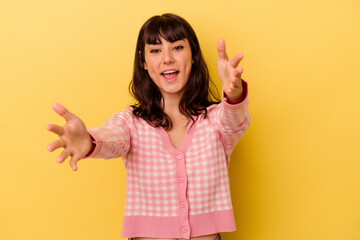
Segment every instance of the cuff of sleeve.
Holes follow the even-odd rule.
[[[96,157],[100,151],[101,148],[103,144],[102,142],[99,142],[95,139],[98,139],[97,133],[96,132],[91,130],[92,129],[88,129],[88,132],[90,136],[93,140],[94,141],[92,141],[95,145],[94,149],[87,154],[84,158],[84,159],[89,158]]]
[[[242,79],[243,92],[245,93],[245,97],[244,98],[241,102],[234,104],[229,103],[227,98],[225,94],[225,92],[222,88],[222,97],[224,104],[225,104],[229,107],[233,107],[235,108],[242,105],[246,104],[248,101],[248,83]]]

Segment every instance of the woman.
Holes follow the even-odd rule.
[[[49,145],[47,150],[52,151],[60,147],[65,148],[56,161],[62,162],[71,155],[70,166],[77,171],[77,162],[85,157],[104,158],[122,158],[126,168],[126,201],[122,237],[144,240],[157,239],[187,239],[208,240],[221,239],[219,232],[236,231],[231,201],[228,174],[227,170],[231,153],[236,143],[247,131],[250,121],[248,110],[247,83],[241,79],[242,68],[238,65],[243,57],[242,53],[229,60],[226,54],[224,40],[218,40],[218,73],[223,85],[222,102],[211,100],[214,95],[209,87],[210,81],[208,70],[202,55],[197,37],[191,26],[181,17],[171,14],[151,17],[142,27],[139,34],[135,53],[134,72],[130,90],[138,103],[112,116],[100,127],[87,129],[82,121],[59,104],[54,104],[53,109],[67,120],[66,126],[48,125],[47,129],[59,135],[59,139]]]

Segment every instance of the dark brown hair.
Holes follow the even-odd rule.
[[[162,96],[160,91],[144,68],[145,57],[144,54],[145,44],[155,44],[160,42],[160,36],[170,42],[186,39],[188,40],[191,48],[193,62],[191,72],[188,80],[184,88],[184,92],[180,101],[179,108],[180,112],[188,117],[194,122],[193,116],[197,117],[203,113],[206,119],[207,111],[206,107],[219,102],[218,92],[215,85],[210,78],[207,66],[203,57],[196,34],[188,22],[179,16],[172,14],[164,14],[160,16],[154,16],[147,20],[139,32],[135,54],[133,78],[129,86],[130,92],[138,102],[132,106],[134,115],[143,119],[153,126],[161,126],[167,130],[172,128],[172,123],[170,117],[163,111],[162,102]],[[212,86],[216,90],[211,90]],[[212,84],[211,88],[208,84]]]

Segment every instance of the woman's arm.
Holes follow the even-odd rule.
[[[224,39],[218,41],[217,49],[218,51],[218,73],[223,85],[222,97],[223,101],[219,104],[217,113],[215,115],[215,119],[223,144],[224,144],[228,162],[231,153],[236,144],[239,140],[248,130],[250,123],[250,117],[248,109],[248,83],[241,79],[241,75],[243,71],[242,67],[238,66],[244,56],[241,52],[229,60],[226,52]]]
[[[113,115],[106,121],[103,127],[95,127],[88,130],[82,120],[74,114],[70,112],[63,106],[59,104],[53,104],[53,110],[66,120],[66,124],[63,126],[52,124],[47,125],[46,129],[56,134],[57,134],[59,138],[48,145],[47,149],[51,152],[59,148],[63,148],[64,149],[57,158],[57,162],[62,163],[70,156],[71,158],[69,164],[74,171],[78,170],[77,162],[82,159],[90,157],[93,158],[102,158],[107,159],[120,157],[124,155],[129,151],[130,145],[130,135],[128,115],[125,111]]]
[[[87,130],[93,139],[94,139],[95,147],[92,152],[88,157],[95,158],[101,158],[106,159],[122,157],[127,154],[130,148],[130,130],[129,126],[130,122],[130,114],[128,111],[124,111],[115,114],[110,117],[105,123],[103,127],[94,127]]]
[[[74,114],[70,112],[63,106],[59,104],[55,103],[51,106],[55,112],[61,116],[66,120],[66,124],[63,126],[52,124],[47,125],[46,129],[58,135],[59,138],[48,145],[47,149],[51,152],[59,148],[63,148],[64,149],[57,158],[57,162],[62,163],[70,156],[71,158],[69,164],[75,172],[77,169],[77,162],[84,157],[90,152],[93,147],[93,145],[91,137],[88,133],[85,125],[83,121],[78,117]]]
[[[223,90],[223,99],[221,103],[217,106],[215,114],[213,116],[223,143],[228,161],[231,153],[237,142],[244,136],[248,129],[251,121],[250,116],[248,109],[249,100],[248,97],[248,86],[246,82],[242,80],[242,83],[244,98],[241,102],[234,104],[229,103],[229,102],[225,96],[225,92]]]

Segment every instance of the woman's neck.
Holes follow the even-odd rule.
[[[181,121],[182,122],[188,118],[187,116],[181,113],[179,108],[181,97],[181,95],[165,95],[167,96],[163,96],[164,111],[171,119],[173,123]]]

